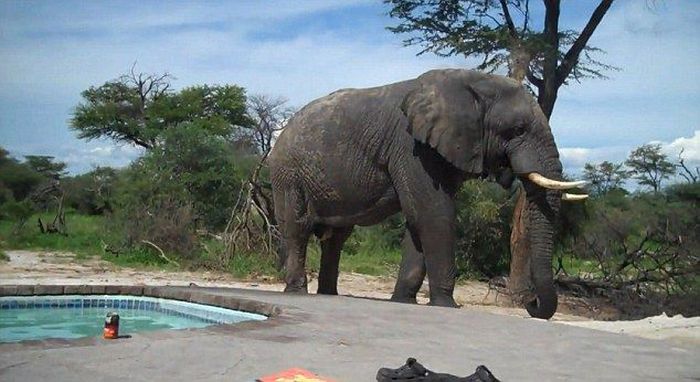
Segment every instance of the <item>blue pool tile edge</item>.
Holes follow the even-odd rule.
[[[37,309],[92,308],[96,307],[103,308],[120,309],[149,310],[158,311],[179,316],[192,318],[216,324],[230,324],[252,320],[260,321],[268,318],[264,315],[196,303],[162,298],[126,295],[60,295],[50,296],[6,296],[0,297],[0,310],[9,309]]]

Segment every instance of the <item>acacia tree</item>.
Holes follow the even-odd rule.
[[[16,222],[13,228],[13,233],[17,233],[24,225],[34,212],[34,207],[30,199],[31,194],[41,182],[45,180],[43,176],[35,171],[25,162],[21,162],[11,156],[8,151],[0,146],[0,220],[8,218]]]
[[[62,178],[66,173],[66,164],[62,162],[54,162],[55,157],[51,156],[30,155],[25,157],[27,166],[42,177],[43,181],[33,188],[29,197],[33,205],[38,208],[48,210],[51,206],[56,206],[56,214],[52,222],[43,222],[41,218],[38,218],[38,227],[42,233],[57,233],[66,234],[66,228],[64,207],[65,191],[61,182]]]
[[[36,172],[42,175],[48,179],[58,180],[66,174],[65,170],[67,166],[65,162],[54,162],[55,157],[51,156],[35,155],[25,156],[26,164]]]
[[[26,162],[22,163],[9,155],[11,154],[5,149],[0,146],[0,205],[7,201],[20,201],[24,199],[29,195],[33,188],[39,184],[42,180],[42,176],[35,171]]]
[[[400,24],[387,28],[392,32],[410,36],[404,40],[404,46],[419,45],[423,48],[418,54],[432,52],[440,56],[462,55],[466,58],[472,57],[482,59],[478,69],[493,72],[504,66],[509,68],[509,76],[520,82],[526,80],[530,88],[537,93],[538,102],[547,117],[551,117],[559,88],[572,79],[579,81],[590,78],[605,78],[604,70],[618,69],[599,61],[593,56],[603,51],[588,44],[591,37],[612,4],[614,0],[601,0],[582,30],[561,29],[559,25],[560,13],[560,0],[544,0],[541,24],[541,28],[533,21],[533,5],[527,0],[383,0],[392,6],[388,16],[401,20]]]
[[[625,163],[629,167],[632,175],[641,185],[651,186],[656,193],[661,189],[662,181],[671,177],[676,171],[675,165],[667,160],[667,155],[662,153],[660,144],[647,144],[633,150]]]
[[[252,122],[247,114],[245,90],[241,87],[233,85],[201,85],[185,88],[178,92],[173,91],[171,87],[172,76],[168,73],[160,74],[135,73],[133,66],[129,73],[121,76],[98,87],[92,87],[82,92],[83,102],[76,106],[70,124],[81,139],[110,138],[118,142],[133,144],[150,150],[162,142],[162,132],[184,123],[193,124],[215,135],[229,137],[237,128],[250,126]]]
[[[583,178],[589,182],[593,188],[594,193],[598,195],[603,195],[613,189],[622,187],[625,181],[629,176],[628,172],[623,169],[623,163],[614,163],[607,161],[603,161],[602,163],[596,164],[586,163],[584,169]]]

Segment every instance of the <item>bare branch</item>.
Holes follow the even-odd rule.
[[[508,6],[506,0],[500,0],[501,7],[503,12],[503,15],[507,25],[510,36],[514,39],[518,39],[519,37],[515,26],[509,11]]]
[[[521,33],[523,34],[528,31],[529,15],[529,0],[526,0],[525,4],[524,21],[522,31]]]
[[[167,257],[162,249],[152,242],[147,240],[142,240],[141,242],[145,244],[149,245],[156,249],[160,254],[160,257],[167,261],[167,262],[176,266],[179,267],[179,263]]]
[[[581,53],[586,46],[593,33],[600,23],[612,4],[614,0],[602,0],[601,2],[594,11],[590,19],[574,43],[564,57],[561,63],[557,69],[557,80],[558,84],[562,84],[567,78],[578,61]]]
[[[683,171],[678,173],[684,178],[685,178],[688,183],[697,183],[700,178],[700,167],[695,167],[695,173],[689,169],[685,163],[685,160],[682,155],[683,155],[685,148],[682,148],[678,155],[678,159],[679,163],[675,166],[683,170]]]

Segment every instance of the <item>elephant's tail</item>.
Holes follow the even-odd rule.
[[[277,248],[276,261],[277,261],[276,266],[278,271],[282,271],[284,267],[286,260],[287,253],[286,250],[286,245],[282,235],[276,235],[275,243]]]

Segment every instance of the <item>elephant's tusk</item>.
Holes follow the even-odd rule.
[[[565,201],[578,201],[587,199],[590,196],[587,194],[575,194],[563,193],[562,196],[562,200]]]
[[[581,186],[587,183],[586,181],[580,181],[568,182],[553,180],[545,177],[538,173],[535,172],[528,174],[528,179],[534,183],[544,188],[550,189],[563,190],[574,188]]]

